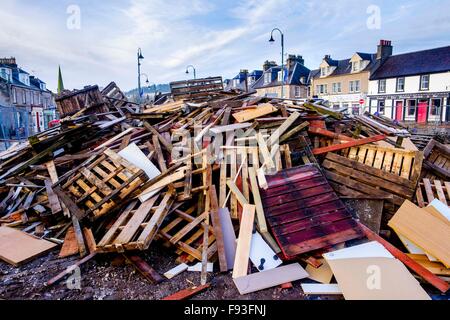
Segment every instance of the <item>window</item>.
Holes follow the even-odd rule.
[[[13,103],[16,104],[17,104],[17,92],[15,88],[12,89]]]
[[[317,85],[316,88],[316,92],[320,94],[326,94],[327,92],[327,86],[326,84],[324,85]]]
[[[22,102],[23,104],[27,104],[27,93],[24,89],[22,92]]]
[[[334,104],[333,105],[333,109],[335,110],[339,110],[340,108],[340,104],[338,103]]]
[[[324,77],[327,75],[327,68],[323,67],[322,69],[321,67],[321,76]]]
[[[335,93],[341,93],[341,84],[340,82],[338,83],[333,83],[332,86],[332,92]]]
[[[359,61],[357,62],[352,62],[352,72],[357,72],[359,69]]]
[[[11,70],[8,68],[0,68],[0,77],[4,79],[4,80],[11,81]]]
[[[440,115],[441,103],[441,99],[433,99],[431,100],[430,115],[432,116],[436,116]]]
[[[429,90],[430,75],[422,75],[420,79],[420,90]]]
[[[397,78],[397,82],[396,89],[397,92],[404,92],[405,88],[405,78]]]
[[[379,100],[378,102],[378,106],[377,110],[378,114],[383,115],[385,114],[385,100]]]
[[[278,82],[282,82],[283,80],[283,73],[284,72],[280,71],[278,73]]]
[[[299,86],[295,86],[294,93],[295,97],[301,97],[301,88]]]
[[[44,83],[40,83],[40,89],[44,91],[46,90],[46,84]]]
[[[407,108],[408,106],[407,111],[408,109],[407,115],[410,116],[415,116],[416,110],[416,100],[407,100]]]
[[[359,92],[360,90],[360,81],[358,80],[354,81],[350,81],[349,86],[349,91],[352,92]]]
[[[378,93],[385,93],[386,91],[386,79],[381,79],[380,81],[379,79],[378,86]]]
[[[268,72],[264,74],[264,83],[267,84],[271,82],[271,74],[272,73]]]
[[[360,105],[357,103],[352,103],[352,114],[355,115],[359,115],[360,113]]]

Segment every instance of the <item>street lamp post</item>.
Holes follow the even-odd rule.
[[[284,70],[284,35],[282,31],[278,28],[274,28],[271,32],[271,36],[269,40],[271,43],[275,42],[273,35],[274,31],[278,31],[280,33],[281,37],[281,42],[282,54],[281,52],[282,58],[282,74],[281,93],[281,98],[284,98],[284,77],[285,79]]]
[[[145,82],[147,87],[149,88],[149,78],[147,74],[145,73],[141,73],[140,75],[140,79],[143,75],[146,79],[146,81]],[[142,97],[144,93],[144,91],[141,87],[141,89],[139,89],[139,95],[140,101],[142,101]]]
[[[194,81],[196,78],[196,70],[194,66],[192,65],[188,65],[186,68],[186,74],[189,74],[189,68],[192,68],[193,70]]]
[[[142,54],[142,52],[141,48],[139,48],[137,53],[138,69],[138,87],[139,101],[137,102],[141,103],[142,94],[141,85],[141,60],[145,59],[144,58]]]

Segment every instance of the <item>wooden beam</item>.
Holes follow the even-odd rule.
[[[242,277],[247,275],[248,271],[248,266],[251,246],[251,242],[253,231],[254,226],[255,206],[246,204],[243,207],[242,219],[240,227],[239,237],[237,243],[236,255],[235,262],[233,270],[233,279],[237,278]]]
[[[216,189],[214,185],[212,185],[209,190],[211,207],[210,213],[213,226],[214,233],[216,240],[218,252],[220,269],[221,272],[227,272],[228,270],[227,260],[226,256],[224,240],[220,218],[219,213],[219,206],[217,196]]]
[[[203,285],[179,291],[180,292],[175,293],[164,298],[161,300],[185,300],[209,288],[211,284],[207,284]]]
[[[326,147],[313,149],[312,153],[315,155],[319,155],[327,153],[341,150],[351,148],[357,146],[366,144],[382,140],[383,140],[387,137],[384,135],[378,135],[372,137],[361,139],[340,144]]]

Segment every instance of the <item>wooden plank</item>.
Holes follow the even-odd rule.
[[[447,292],[450,288],[450,284],[449,284],[432,273],[409,257],[404,253],[375,233],[367,227],[360,223],[359,224],[360,228],[362,229],[368,239],[381,243],[393,256],[398,259],[417,274],[425,280],[443,293]]]
[[[47,194],[50,207],[52,211],[52,214],[55,215],[62,211],[62,208],[60,204],[59,200],[57,196],[54,192],[52,186],[52,184],[50,180],[47,179],[44,181]]]
[[[175,293],[164,298],[161,300],[184,300],[188,299],[197,294],[209,288],[211,284],[207,284],[196,287],[195,287],[179,291],[180,292]]]
[[[60,252],[58,256],[60,258],[65,258],[79,253],[78,245],[77,241],[73,227],[69,227],[67,230],[65,237],[64,242],[61,248]]]
[[[176,276],[180,274],[188,269],[188,265],[184,263],[182,263],[164,273],[164,275],[167,279],[171,279]]]
[[[448,268],[450,265],[450,227],[443,221],[435,217],[424,210],[419,208],[409,201],[405,201],[403,205],[389,222],[389,226],[393,228],[398,233],[404,236],[426,252],[434,256]]]
[[[222,230],[221,220],[219,214],[219,207],[217,197],[216,189],[214,185],[212,185],[209,192],[211,201],[211,211],[210,211],[213,228],[218,250],[219,263],[221,272],[227,272],[228,270],[227,260],[225,248],[224,237]]]
[[[342,295],[342,292],[338,284],[312,284],[302,283],[301,285],[303,293],[309,295]]]
[[[285,120],[281,126],[280,126],[275,130],[267,141],[267,145],[271,147],[272,146],[280,143],[280,138],[295,122],[300,116],[300,113],[296,112],[293,112],[286,121]]]
[[[87,254],[87,249],[85,244],[84,237],[79,221],[76,216],[73,215],[72,218],[72,223],[74,230],[78,246],[80,256],[83,257]]]
[[[247,275],[248,270],[248,266],[251,244],[252,235],[254,224],[254,218],[256,209],[254,205],[245,204],[243,207],[242,220],[241,222],[239,236],[237,244],[236,255],[233,271],[233,279],[237,278],[242,277]],[[284,281],[283,283],[288,281]]]
[[[0,259],[5,261],[10,264],[17,267],[55,248],[57,245],[51,242],[34,237],[24,232],[7,227],[0,227]]]
[[[206,218],[209,212],[205,212],[196,218],[182,229],[175,234],[170,240],[171,244],[175,244],[178,242],[196,227],[200,224],[203,223]]]
[[[138,272],[142,274],[145,278],[151,282],[151,283],[156,284],[163,282],[164,280],[151,266],[140,257],[136,255],[124,255],[126,254],[122,255],[125,257],[127,261],[131,262],[132,264]]]
[[[232,222],[230,213],[227,208],[219,208],[219,215],[222,231],[224,243],[224,247],[227,261],[227,269],[229,270],[233,269],[236,253],[236,237]]]
[[[70,266],[60,273],[48,281],[43,285],[48,286],[49,286],[54,284],[59,281],[67,275],[71,273],[78,267],[95,257],[97,253],[94,252],[89,255],[78,261],[74,264]]]
[[[367,144],[369,143],[378,141],[383,140],[386,138],[384,135],[378,135],[372,137],[360,139],[353,141],[336,145],[334,145],[326,147],[313,149],[312,152],[314,155],[318,155],[325,154],[325,153],[337,151],[349,148],[356,146]]]
[[[258,227],[260,232],[263,233],[267,232],[268,230],[266,221],[264,211],[260,194],[258,185],[257,180],[256,172],[254,167],[249,167],[248,169],[253,199],[256,209],[257,221]]]
[[[258,132],[257,137],[259,149],[263,157],[264,161],[263,167],[264,166],[269,172],[274,169],[275,169],[275,165],[272,158],[267,145],[262,134]]]
[[[229,187],[231,191],[237,199],[242,206],[246,205],[244,204],[249,204],[247,200],[243,194],[241,192],[236,185],[232,180],[228,180],[227,182],[227,186]]]
[[[446,197],[445,196],[442,185],[441,181],[437,180],[435,180],[434,183],[439,200],[446,205],[447,205]]]
[[[296,281],[308,277],[307,273],[298,263],[294,263],[289,265],[280,267],[263,272],[256,273],[249,275],[244,276],[237,278],[232,278],[240,294],[242,295],[284,284],[284,283]]]
[[[272,113],[278,111],[273,105],[267,103],[267,104],[258,105],[258,107],[253,109],[242,111],[243,112],[234,113],[233,116],[237,122],[241,123],[261,117]]]

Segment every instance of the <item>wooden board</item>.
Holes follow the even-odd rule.
[[[1,259],[17,267],[22,264],[27,262],[55,248],[57,245],[48,241],[39,239],[20,231],[7,227],[0,227],[0,259]]]
[[[262,272],[256,273],[249,275],[233,279],[234,282],[240,294],[242,295],[269,288],[283,284],[289,282],[291,282],[306,278],[308,277],[308,273],[297,263],[296,263],[285,266],[282,266],[277,268]]]
[[[249,205],[247,204],[243,206],[243,210],[238,241],[237,240],[237,245],[235,261],[233,271],[233,278],[243,277],[243,276],[247,275],[248,269],[248,265],[251,247],[251,242],[254,225],[254,218],[256,209],[254,205]]]
[[[78,254],[79,253],[79,249],[77,240],[74,229],[73,227],[69,227],[67,230],[63,245],[61,249],[58,258],[63,258]]]
[[[315,165],[304,166],[285,170],[272,176],[267,176],[268,190],[260,190],[267,222],[276,240],[282,251],[284,259],[290,260],[294,259],[300,254],[361,237],[362,233],[357,224],[342,202],[333,190],[326,179]]]
[[[241,123],[261,117],[272,113],[277,111],[277,109],[272,105],[267,103],[267,104],[258,105],[257,108],[256,108],[235,113],[233,115],[237,122]]]
[[[220,208],[219,211],[219,216],[221,224],[222,232],[224,240],[224,245],[227,262],[227,266],[228,270],[233,269],[236,253],[236,237],[231,218],[228,208]]]
[[[252,236],[250,254],[250,259],[254,265],[260,272],[265,271],[276,268],[282,264],[282,261],[265,241],[259,233],[255,231]]]
[[[397,233],[404,236],[425,251],[441,261],[448,268],[450,265],[450,226],[440,219],[435,217],[426,211],[418,207],[409,201],[406,201],[390,221],[389,226],[393,228]]]
[[[431,300],[427,293],[423,289],[418,282],[401,262],[394,258],[376,257],[370,257],[368,258],[357,258],[337,259],[327,260],[336,278],[346,300]]]
[[[330,283],[333,276],[333,273],[330,267],[327,262],[323,259],[320,259],[322,260],[318,260],[323,264],[320,267],[316,268],[311,265],[307,264],[306,270],[309,274],[309,278],[320,283],[324,284],[328,284]]]
[[[342,290],[340,289],[338,284],[310,284],[302,283],[301,286],[304,293],[304,294],[311,295],[342,295]]]
[[[171,279],[181,273],[187,270],[188,269],[188,265],[184,263],[182,263],[164,273],[164,275],[167,279]]]

